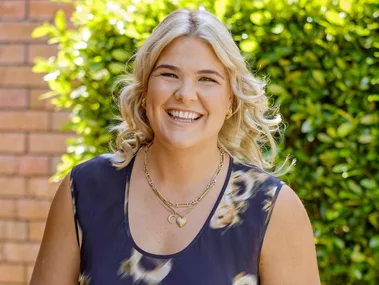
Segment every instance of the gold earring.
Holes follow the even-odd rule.
[[[141,104],[144,109],[146,109],[146,101],[145,96],[142,100]]]
[[[226,115],[226,120],[230,119],[232,117],[233,113],[233,111],[231,107],[228,109],[228,111]]]

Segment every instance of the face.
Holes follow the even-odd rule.
[[[218,134],[225,120],[225,117],[233,98],[226,70],[214,52],[211,46],[199,39],[187,37],[181,37],[170,43],[162,52],[158,59],[149,79],[146,97],[146,110],[149,121],[154,133],[154,140],[158,140],[162,143],[181,149],[206,144],[217,144]]]

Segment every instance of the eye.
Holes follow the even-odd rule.
[[[161,73],[161,76],[174,78],[178,78],[175,74],[171,73]]]
[[[200,81],[210,82],[219,83],[217,81],[211,78],[207,77],[202,77],[201,76]]]

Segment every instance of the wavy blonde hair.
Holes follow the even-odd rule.
[[[232,106],[233,116],[224,123],[219,133],[218,144],[238,162],[246,164],[254,164],[263,169],[273,168],[277,150],[273,133],[279,130],[281,118],[276,108],[269,108],[268,99],[265,94],[265,82],[254,77],[248,69],[246,63],[228,30],[214,15],[206,11],[196,11],[185,9],[181,9],[173,12],[160,23],[136,54],[133,73],[128,78],[124,79],[119,101],[121,112],[121,123],[115,128],[118,132],[115,151],[119,159],[113,162],[118,167],[125,167],[141,146],[149,143],[153,140],[154,134],[149,123],[142,105],[142,100],[146,93],[149,77],[162,50],[176,38],[185,36],[201,39],[210,45],[227,70],[234,98]],[[264,159],[262,153],[269,143],[271,154],[270,161]]]

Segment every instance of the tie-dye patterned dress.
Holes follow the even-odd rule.
[[[147,252],[137,246],[130,233],[128,221],[128,186],[134,159],[125,168],[118,170],[111,165],[110,156],[103,155],[74,167],[71,173],[71,186],[78,237],[81,248],[81,263],[79,284],[84,285],[154,285],[158,284],[169,285],[259,285],[258,265],[262,243],[272,210],[279,192],[283,184],[278,178],[270,175],[253,165],[243,165],[230,160],[227,177],[216,203],[201,230],[191,243],[180,252],[170,255],[158,255]]]

